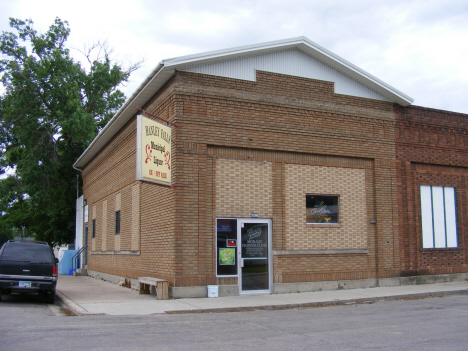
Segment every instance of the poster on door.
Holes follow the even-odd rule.
[[[220,248],[219,251],[219,264],[222,265],[235,265],[235,249],[233,248]]]
[[[242,230],[242,258],[262,258],[268,257],[268,228],[267,224],[247,224],[247,222]]]

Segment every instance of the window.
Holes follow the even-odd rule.
[[[96,230],[96,221],[94,218],[92,221],[92,238],[95,238]]]
[[[217,226],[216,230],[217,234],[217,275],[237,275],[237,259],[236,261],[237,253],[237,220],[233,219],[217,219]]]
[[[32,243],[18,242],[8,242],[4,247],[2,256],[2,260],[9,261],[24,261],[34,263],[38,263],[42,262],[47,263],[52,262],[53,260],[51,249],[49,245],[38,243],[30,242]],[[25,268],[33,270],[35,267],[30,268],[26,266]],[[6,261],[4,265],[7,265]]]
[[[455,188],[451,187],[433,186],[420,186],[421,208],[422,234],[423,248],[451,248],[458,247],[457,238],[456,211]]]
[[[326,195],[306,194],[306,223],[325,224],[339,224],[339,196],[335,195]]]
[[[115,214],[115,235],[120,234],[120,211],[116,211]]]

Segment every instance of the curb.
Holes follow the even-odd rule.
[[[86,310],[84,309],[74,302],[61,292],[57,290],[56,293],[56,299],[60,305],[64,308],[69,310],[74,314],[78,316],[83,315],[98,315],[96,314],[90,313]],[[98,314],[101,315],[103,314]]]
[[[165,314],[179,314],[202,313],[218,313],[239,312],[243,312],[259,310],[280,310],[302,308],[312,308],[332,306],[337,306],[358,304],[371,303],[382,301],[386,301],[410,299],[420,299],[456,295],[468,295],[468,289],[464,289],[462,290],[445,291],[411,294],[396,295],[390,296],[372,297],[356,299],[340,300],[294,304],[274,305],[241,307],[223,308],[203,309],[187,310],[182,310],[166,311]]]

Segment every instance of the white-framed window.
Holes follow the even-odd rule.
[[[421,206],[422,234],[423,248],[454,248],[458,247],[457,236],[456,202],[455,193],[455,187],[432,186],[422,185],[420,188]]]

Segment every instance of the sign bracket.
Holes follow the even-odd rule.
[[[161,121],[172,126],[177,127],[183,127],[183,125],[171,122],[164,119],[148,112],[141,108],[137,106],[137,110],[151,117]]]

